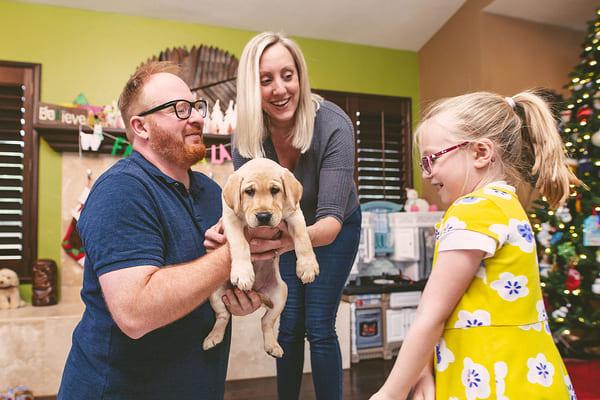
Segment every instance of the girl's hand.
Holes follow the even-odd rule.
[[[400,398],[390,396],[390,395],[380,390],[376,393],[372,395],[369,399],[370,400],[400,400]]]
[[[282,222],[275,228],[255,228],[248,231],[248,237],[253,261],[262,260],[270,260],[286,252],[294,249],[293,240],[288,231],[286,222]]]
[[[435,400],[435,384],[433,376],[431,372],[426,369],[422,373],[414,387],[412,400]]]
[[[226,237],[224,233],[224,229],[222,223],[222,218],[217,223],[207,230],[205,234],[204,246],[207,252],[210,252],[222,246],[226,241]]]

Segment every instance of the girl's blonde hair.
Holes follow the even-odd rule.
[[[234,146],[243,157],[249,158],[264,157],[263,141],[269,136],[269,124],[268,117],[261,108],[262,100],[260,86],[260,73],[259,68],[261,56],[266,49],[275,44],[280,43],[288,49],[294,59],[299,81],[299,98],[298,107],[295,114],[295,122],[290,134],[293,138],[292,145],[303,153],[309,149],[312,140],[315,115],[322,98],[311,93],[306,63],[303,55],[298,45],[292,40],[280,33],[270,32],[264,32],[257,35],[246,44],[241,56],[237,74],[237,126],[233,141]]]
[[[549,106],[542,98],[533,91],[529,90],[517,94],[511,98],[505,98],[497,94],[486,92],[477,92],[441,100],[435,103],[428,109],[415,133],[415,146],[419,145],[419,139],[422,130],[428,120],[442,113],[452,116],[456,125],[452,133],[460,140],[471,141],[487,138],[495,144],[495,157],[500,164],[508,182],[516,186],[524,180],[534,186],[547,200],[551,207],[556,207],[567,198],[570,192],[570,185],[580,183],[568,166],[565,149]]]

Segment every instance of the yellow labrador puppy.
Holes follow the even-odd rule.
[[[290,234],[293,239],[297,258],[296,273],[303,283],[312,283],[319,272],[319,268],[306,227],[305,220],[299,204],[302,193],[302,187],[292,173],[275,162],[265,158],[257,158],[248,162],[230,176],[222,192],[223,208],[223,226],[230,248],[232,263],[230,278],[231,284],[243,290],[253,289],[260,297],[263,304],[268,308],[262,319],[262,327],[265,351],[273,357],[282,357],[283,350],[276,340],[274,325],[283,309],[287,298],[287,287],[280,275],[278,254],[273,260],[259,261],[252,263],[249,245],[244,235],[244,228],[275,227],[285,220]],[[215,291],[210,298],[211,307],[215,310],[217,319],[213,329],[203,342],[204,350],[210,349],[222,341],[230,315],[222,299],[225,290],[230,287],[228,283]]]

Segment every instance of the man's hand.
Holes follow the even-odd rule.
[[[286,252],[294,249],[294,245],[293,240],[289,234],[286,222],[282,222],[275,228],[255,228],[248,231],[247,238],[249,240],[252,259],[253,261],[262,260],[267,260],[272,259]]]
[[[262,303],[257,293],[251,290],[247,292],[245,292],[237,288],[233,289],[227,289],[222,299],[231,314],[237,316],[244,316],[252,313],[260,307]]]
[[[223,245],[226,241],[226,237],[224,233],[224,230],[221,218],[217,223],[207,230],[205,234],[204,246],[207,252],[210,252]]]

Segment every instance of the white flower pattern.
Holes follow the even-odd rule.
[[[565,384],[569,393],[569,400],[577,400],[576,394],[575,393],[574,388],[570,379],[569,375],[565,375],[563,376],[564,382]]]
[[[440,230],[438,239],[439,238],[440,238],[451,232],[460,229],[464,229],[466,226],[466,222],[462,221],[456,217],[449,217],[443,225]]]
[[[499,362],[494,363],[494,372],[496,387],[496,400],[510,400],[505,394],[506,386],[505,380],[507,375],[508,368],[506,362],[502,361],[497,361]]]
[[[476,310],[472,313],[465,310],[458,311],[458,319],[453,327],[458,328],[469,328],[483,326],[491,326],[491,317],[489,312],[485,310]]]
[[[554,368],[553,364],[548,361],[546,357],[543,353],[538,353],[535,358],[528,358],[527,365],[529,370],[527,376],[528,381],[534,384],[539,384],[545,387],[548,387],[552,385],[553,378],[554,372]]]
[[[515,276],[509,272],[500,273],[499,279],[492,282],[490,285],[504,300],[512,302],[522,297],[525,297],[529,294],[529,290],[527,286],[528,281],[527,277],[523,275]]]
[[[483,399],[488,398],[491,392],[490,383],[490,375],[486,368],[482,365],[473,362],[471,358],[465,357],[463,363],[463,368],[461,377],[462,383],[465,389],[465,393],[468,400]]]
[[[484,188],[484,193],[490,195],[498,197],[507,200],[512,200],[512,195],[507,191],[499,189],[501,188],[488,186]]]
[[[469,205],[476,204],[480,202],[485,200],[485,198],[473,196],[466,196],[468,197],[464,197],[456,201],[454,204],[462,204]]]
[[[444,371],[448,368],[449,364],[454,363],[455,359],[453,352],[448,348],[447,348],[445,340],[442,338],[439,343],[435,346],[436,370],[440,372]]]
[[[495,233],[499,236],[499,240],[501,244],[507,243],[511,245],[519,247],[523,251],[530,254],[535,248],[535,244],[534,235],[529,221],[525,220],[519,220],[513,218],[509,220],[509,225],[498,224],[494,224],[489,227],[489,230]]]
[[[538,322],[536,323],[525,325],[519,327],[523,330],[535,329],[533,330],[540,332],[543,328],[548,334],[550,331],[547,322],[547,316],[544,304],[542,300],[540,300],[536,303],[536,307],[538,314]]]

